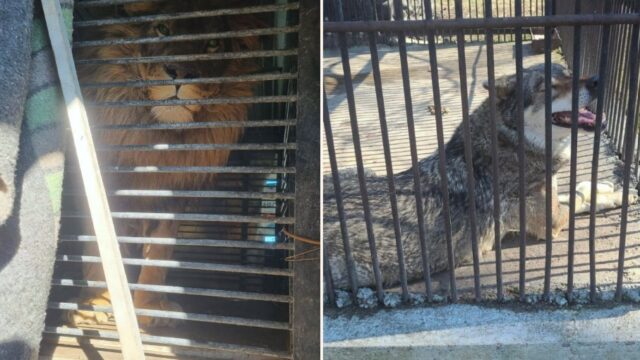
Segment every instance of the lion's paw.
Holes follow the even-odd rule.
[[[97,325],[114,324],[114,320],[113,313],[101,311],[85,310],[74,310],[66,313],[66,319],[68,323],[75,326],[86,325]],[[80,303],[82,305],[86,305],[104,307],[111,307],[111,303],[107,298],[100,296],[94,298],[88,299]]]
[[[145,328],[156,327],[175,327],[183,320],[172,318],[160,317],[152,316],[138,316],[138,321],[140,326]],[[156,302],[151,302],[145,305],[143,310],[139,308],[143,314],[145,310],[157,310],[177,312],[182,312],[183,309],[180,305],[165,298],[163,298]]]

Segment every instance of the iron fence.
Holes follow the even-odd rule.
[[[294,215],[296,174],[299,166],[313,167],[313,158],[297,163],[296,127],[301,123],[306,130],[311,121],[297,119],[298,93],[298,42],[300,3],[287,1],[253,1],[237,2],[227,7],[210,5],[204,9],[196,9],[197,1],[183,2],[184,10],[156,10],[140,13],[125,13],[125,5],[144,6],[157,1],[105,0],[80,0],[75,3],[74,36],[75,62],[80,73],[89,66],[109,64],[138,64],[146,70],[149,64],[163,63],[169,76],[171,66],[193,68],[191,64],[205,62],[213,68],[228,66],[220,61],[251,59],[256,68],[205,75],[198,73],[162,77],[136,77],[123,81],[117,75],[106,81],[83,80],[81,86],[93,115],[104,108],[133,108],[141,119],[130,124],[104,116],[98,121],[93,117],[92,129],[102,141],[112,134],[147,134],[149,141],[128,141],[97,144],[108,193],[124,254],[123,262],[130,276],[145,269],[169,270],[162,282],[129,281],[131,291],[164,296],[180,305],[182,309],[136,307],[136,315],[149,318],[175,320],[176,328],[150,329],[142,336],[146,352],[164,356],[275,358],[291,359],[301,340],[294,337],[294,329],[301,325],[293,323],[294,273],[304,278],[285,258],[300,252],[281,229],[317,216],[309,208],[298,218]],[[106,289],[106,282],[86,277],[81,268],[84,264],[101,263],[100,257],[87,252],[85,245],[95,242],[83,203],[82,185],[76,175],[78,166],[71,160],[66,170],[60,241],[45,331],[45,341],[62,346],[92,341],[97,349],[118,350],[117,333],[110,324],[90,325],[69,324],[67,313],[78,310],[111,313],[111,307],[87,303],[85,298],[76,298],[82,289]],[[221,91],[179,99],[177,95],[163,100],[151,100],[145,96],[122,96],[116,101],[98,101],[92,91],[130,89],[134,95],[152,87],[198,85],[219,85]],[[229,106],[249,104],[246,117],[240,110],[231,118],[218,109],[192,121],[142,121],[143,115],[153,107],[222,105]],[[234,30],[182,27],[184,33],[149,35],[128,30],[158,24],[207,20],[211,23],[230,24],[249,14],[253,22]],[[206,161],[197,164],[141,163],[142,154],[190,154],[195,157],[215,151],[231,152],[228,163],[207,165]],[[201,143],[170,143],[172,134],[216,130],[226,134],[239,128],[245,133],[239,142],[209,138]],[[159,236],[149,232],[131,234],[126,224],[139,224],[148,220],[177,224],[178,232],[173,235]],[[204,174],[217,176],[189,187],[157,188],[152,178],[177,175],[189,178]],[[225,49],[200,53],[173,51],[168,55],[159,55],[145,46],[196,44],[186,49],[198,51],[201,42]],[[92,57],[77,51],[85,49],[112,49],[119,46],[142,46],[137,56],[125,57],[97,55]],[[171,255],[154,258],[131,250],[132,245],[172,248]],[[253,84],[252,91],[224,91],[238,85]],[[127,158],[126,165],[108,161],[114,153]],[[253,37],[259,43],[254,50],[240,40]],[[147,184],[134,183],[143,174]],[[296,184],[304,188],[313,184],[303,181]],[[116,186],[113,179],[123,180]],[[304,73],[314,71],[307,66]]]
[[[433,19],[451,20],[456,18],[455,0],[435,0],[428,4],[420,0],[397,1],[393,0],[359,0],[353,1],[329,0],[323,2],[325,21],[341,21],[341,19],[348,21],[386,21],[394,19],[399,15],[406,20],[425,20],[427,14],[426,7],[429,6]],[[479,19],[484,18],[486,5],[484,0],[463,0],[461,5],[464,18],[472,18]],[[514,17],[515,12],[515,0],[499,0],[491,3],[492,16],[496,18]],[[544,0],[521,0],[522,16],[540,16],[545,13]],[[443,29],[436,29],[434,33],[436,42],[440,44],[447,43],[454,43],[457,39],[454,31]],[[494,41],[505,42],[513,42],[515,38],[514,28],[502,28],[494,32]],[[427,44],[427,37],[425,33],[409,31],[405,33],[405,42],[416,44]],[[479,42],[484,41],[485,34],[478,28],[464,28],[465,40]],[[349,33],[348,45],[367,45],[367,38],[357,33]],[[395,34],[381,33],[377,35],[380,43],[396,44],[398,40]],[[325,47],[332,47],[337,46],[336,39],[329,37],[325,37]],[[529,28],[523,28],[525,40],[532,36]]]
[[[437,302],[440,297],[435,290],[433,270],[442,271],[446,279],[439,278],[440,289],[453,303],[459,300],[457,269],[462,249],[454,240],[461,238],[468,244],[473,280],[469,298],[474,301],[493,299],[504,301],[509,290],[523,303],[539,295],[527,289],[530,280],[527,276],[528,220],[542,215],[544,245],[542,299],[552,300],[559,289],[562,299],[556,303],[574,303],[579,300],[574,287],[576,237],[578,156],[590,156],[591,165],[586,172],[591,182],[585,194],[592,199],[588,206],[588,260],[584,272],[588,273],[588,301],[604,300],[596,275],[603,270],[596,267],[598,206],[598,180],[604,178],[605,170],[618,172],[622,184],[619,227],[615,258],[608,262],[615,265],[614,298],[620,302],[628,289],[624,284],[637,285],[637,279],[624,278],[627,239],[638,231],[628,232],[629,218],[637,219],[638,208],[629,203],[635,180],[630,167],[639,165],[636,153],[638,118],[638,57],[640,21],[638,3],[630,1],[587,1],[563,2],[560,16],[553,13],[553,2],[548,0],[535,9],[544,9],[544,13],[527,11],[523,1],[514,1],[512,14],[494,14],[496,2],[484,1],[483,17],[465,16],[463,0],[455,0],[454,16],[437,17],[437,1],[424,1],[424,19],[412,16],[411,3],[394,2],[395,20],[379,11],[385,3],[377,3],[376,17],[361,21],[350,8],[334,8],[340,2],[326,2],[325,6],[333,7],[325,19],[324,33],[337,37],[342,75],[341,83],[347,107],[356,171],[347,173],[340,168],[333,118],[337,116],[335,107],[330,107],[325,85],[323,120],[331,177],[325,179],[324,207],[325,285],[329,303],[339,305],[341,289],[350,291],[351,302],[367,302],[365,287],[372,286],[377,303],[391,304],[390,295],[399,292],[404,303],[415,301],[414,285],[423,282],[422,293],[428,302]],[[553,34],[557,26],[564,40],[562,51],[572,69],[570,134],[568,231],[566,244],[556,244],[553,239],[555,177],[557,166],[553,147],[552,102],[556,95],[552,58]],[[540,85],[544,94],[544,149],[540,180],[544,205],[531,209],[527,203],[531,190],[531,145],[525,133],[525,107],[529,108],[531,95],[524,78],[524,28],[544,27],[544,82]],[[426,38],[434,116],[437,150],[428,163],[419,158],[416,126],[426,120],[415,115],[407,45],[411,33]],[[500,174],[504,166],[497,160],[506,140],[497,125],[503,114],[499,108],[497,80],[494,51],[496,36],[505,28],[512,29],[514,42],[515,91],[511,96],[515,120],[515,174]],[[466,53],[469,33],[478,34],[486,49],[488,101],[482,105],[489,116],[489,130],[483,134],[487,139],[486,159],[479,159],[473,147]],[[456,130],[455,144],[446,143],[440,87],[438,34],[453,34],[456,43],[459,77],[461,125]],[[368,39],[369,55],[358,71],[372,75],[377,114],[358,115],[353,74],[351,67],[350,38]],[[394,173],[392,149],[385,105],[390,96],[404,102],[411,167],[402,173]],[[578,155],[580,84],[586,74],[597,75],[595,115],[592,146]],[[384,94],[378,47],[379,35],[396,37],[403,94]],[[360,127],[378,120],[386,175],[374,178],[365,168],[363,144]],[[513,211],[517,226],[517,257],[503,260],[504,217],[508,211]],[[480,258],[486,238],[491,239],[494,254],[495,286],[489,286],[480,270],[489,268]],[[622,160],[617,168],[604,170],[599,165],[600,154],[611,147],[617,148]],[[566,259],[566,287],[553,289],[551,279],[560,258]],[[503,267],[508,261],[517,263],[517,283],[506,288]],[[514,208],[500,208],[506,201],[500,190],[508,180],[517,198]],[[451,213],[452,202],[467,204],[462,212]],[[452,147],[464,148],[463,152],[451,163]],[[432,251],[438,234],[443,239],[437,254]],[[451,174],[453,167],[465,174],[457,177]],[[553,253],[560,246],[567,251]],[[443,261],[445,265],[435,266],[435,261]],[[435,192],[442,197],[433,201]],[[402,176],[403,188],[397,187]]]

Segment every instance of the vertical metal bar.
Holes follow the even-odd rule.
[[[323,242],[323,252],[322,256],[323,264],[323,271],[324,277],[323,279],[326,286],[325,288],[329,302],[332,306],[336,306],[335,293],[332,274],[330,266],[328,259],[325,242]]]
[[[388,184],[390,201],[394,230],[399,269],[399,275],[402,291],[402,297],[404,301],[408,301],[409,299],[404,253],[402,245],[402,237],[398,212],[398,208],[391,155],[388,130],[386,119],[379,64],[378,53],[375,40],[373,33],[368,33],[372,67],[381,132]],[[406,62],[406,47],[404,33],[398,33],[398,38],[400,46],[401,58],[403,55]],[[400,7],[400,11],[395,13],[403,14]],[[402,0],[397,0],[398,4]],[[403,80],[405,74],[403,70]],[[406,80],[408,83],[408,76]]]
[[[622,208],[620,230],[620,239],[618,261],[617,283],[615,296],[617,301],[621,301],[623,290],[623,278],[628,216],[628,203],[630,180],[630,171],[633,155],[634,139],[637,128],[636,124],[636,103],[638,95],[638,55],[640,24],[634,24],[631,41],[631,47],[629,61],[630,78],[629,85],[628,112],[627,117],[625,139],[625,155],[623,175],[623,191]]]
[[[604,92],[607,82],[607,64],[608,56],[604,51],[600,51],[600,57],[596,117],[593,154],[592,163],[591,186],[590,220],[589,227],[589,260],[590,282],[590,298],[591,302],[595,302],[596,298],[596,265],[595,242],[596,209],[597,205],[597,187],[601,132],[602,117],[604,108]],[[602,30],[602,44],[601,49],[607,49],[609,42],[610,25],[603,25]],[[605,5],[604,13],[611,13],[611,1],[607,1]]]
[[[443,129],[442,109],[441,105],[438,70],[437,59],[433,30],[427,33],[429,43],[428,47],[432,81],[432,87],[435,111],[439,161],[439,168],[441,191],[443,198],[443,207],[442,211],[444,216],[445,234],[447,246],[448,264],[450,287],[450,295],[453,302],[457,301],[457,293],[455,275],[455,264],[454,251],[453,247],[449,203],[448,181],[446,167],[446,159]],[[427,21],[432,19],[430,0],[424,0],[427,5]]]
[[[519,14],[518,16],[518,11],[516,8],[516,17],[518,17],[522,16],[522,6],[521,1],[523,0],[517,0],[515,1],[515,5],[516,7],[520,7]],[[509,17],[513,17],[513,3],[511,2],[509,2]],[[512,32],[511,37],[511,41],[515,40],[514,39],[514,35]],[[521,37],[522,35],[521,31],[520,29]]]
[[[469,225],[471,229],[471,239],[474,279],[474,292],[476,301],[481,301],[480,284],[479,255],[477,233],[477,227],[475,193],[475,182],[470,127],[468,95],[466,73],[466,67],[464,29],[460,29],[457,33],[458,59],[460,78],[460,86],[461,102],[463,121],[464,145],[464,149],[467,172],[467,180],[469,196]],[[455,7],[456,19],[463,19],[462,0],[456,0]]]
[[[297,22],[300,24],[297,40],[299,49],[297,60],[298,77],[295,83],[304,85],[297,86],[296,121],[295,135],[297,146],[295,154],[295,197],[294,206],[296,234],[311,239],[320,239],[322,226],[321,221],[321,189],[320,113],[320,69],[320,34],[317,29],[320,25],[321,17],[320,3],[313,0],[301,0]],[[294,261],[292,267],[294,277],[291,281],[292,285],[290,292],[294,300],[290,307],[291,337],[291,358],[319,358],[321,349],[319,345],[321,340],[321,283],[320,258],[307,261]],[[295,241],[295,255],[318,248],[313,245]]]
[[[339,219],[346,264],[347,268],[348,277],[351,287],[352,298],[355,304],[357,299],[358,283],[354,260],[352,255],[343,204],[342,194],[334,144],[329,112],[327,103],[326,94],[323,94],[324,98],[323,115],[323,122],[325,130],[326,141],[329,157],[333,183],[336,199],[336,203]]]
[[[627,92],[629,79],[626,75],[630,69],[623,68],[627,64],[631,55],[627,50],[629,45],[631,25],[625,25],[624,40],[621,48],[622,62],[621,82],[620,82],[618,90],[618,98],[622,101],[616,109],[614,115],[616,119],[619,119],[617,130],[615,136],[617,140],[616,143],[616,149],[621,155],[621,159],[625,161],[623,144],[625,124],[627,123],[622,120],[624,117],[624,105],[627,100]]]
[[[545,299],[549,300],[550,288],[551,268],[552,246],[552,178],[553,174],[552,165],[552,111],[551,64],[552,27],[547,26],[545,29],[545,93],[545,193],[546,197],[545,206],[546,239],[545,248],[545,264],[544,287],[543,295]],[[548,6],[546,15],[550,15],[550,6]],[[546,0],[548,4],[551,0]]]
[[[522,28],[517,26],[515,29],[516,79],[516,85],[517,111],[518,137],[519,141],[518,146],[517,153],[519,165],[519,216],[520,224],[519,228],[520,248],[519,271],[519,283],[520,301],[525,301],[525,282],[526,276],[525,272],[526,262],[526,191],[525,178],[524,125],[523,70]],[[515,16],[520,18],[522,9],[521,0],[515,0]]]
[[[579,70],[580,64],[581,26],[574,26],[573,51],[572,82],[572,103],[571,126],[571,135],[570,184],[569,224],[568,245],[568,258],[567,281],[567,298],[571,303],[573,292],[573,286],[575,242],[575,211],[576,191],[577,151],[579,92],[579,82],[580,74]],[[575,14],[580,14],[581,10],[581,1],[575,1]]]
[[[340,33],[338,37],[342,60],[344,81],[347,95],[347,99],[351,123],[351,127],[355,152],[357,169],[359,183],[369,244],[372,258],[372,262],[378,300],[383,303],[384,297],[381,272],[380,271],[376,244],[373,229],[370,210],[363,163],[355,103],[348,50],[347,47],[345,33]]]
[[[492,162],[493,211],[494,229],[495,242],[496,270],[497,300],[501,302],[504,298],[503,292],[502,269],[501,224],[501,214],[499,184],[499,173],[497,160]],[[487,68],[490,106],[491,128],[491,151],[493,160],[498,158],[498,142],[496,118],[496,102],[495,85],[494,62],[494,42],[492,29],[486,29],[487,56]],[[492,7],[491,0],[485,0],[485,18],[492,18]]]

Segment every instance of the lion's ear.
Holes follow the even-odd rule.
[[[154,13],[159,9],[160,5],[156,2],[151,2],[149,3],[130,3],[124,5],[124,9],[125,13],[129,16],[142,15]]]
[[[495,79],[495,84],[496,96],[501,99],[505,99],[511,96],[515,92],[516,84],[516,75],[510,75],[501,77]],[[488,81],[484,80],[482,84],[485,89],[489,90]]]

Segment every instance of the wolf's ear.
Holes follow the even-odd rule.
[[[509,97],[514,94],[516,83],[516,79],[515,75],[506,76],[500,77],[495,79],[496,96],[501,99],[505,99]],[[486,79],[483,83],[483,87],[489,91],[489,85]]]

